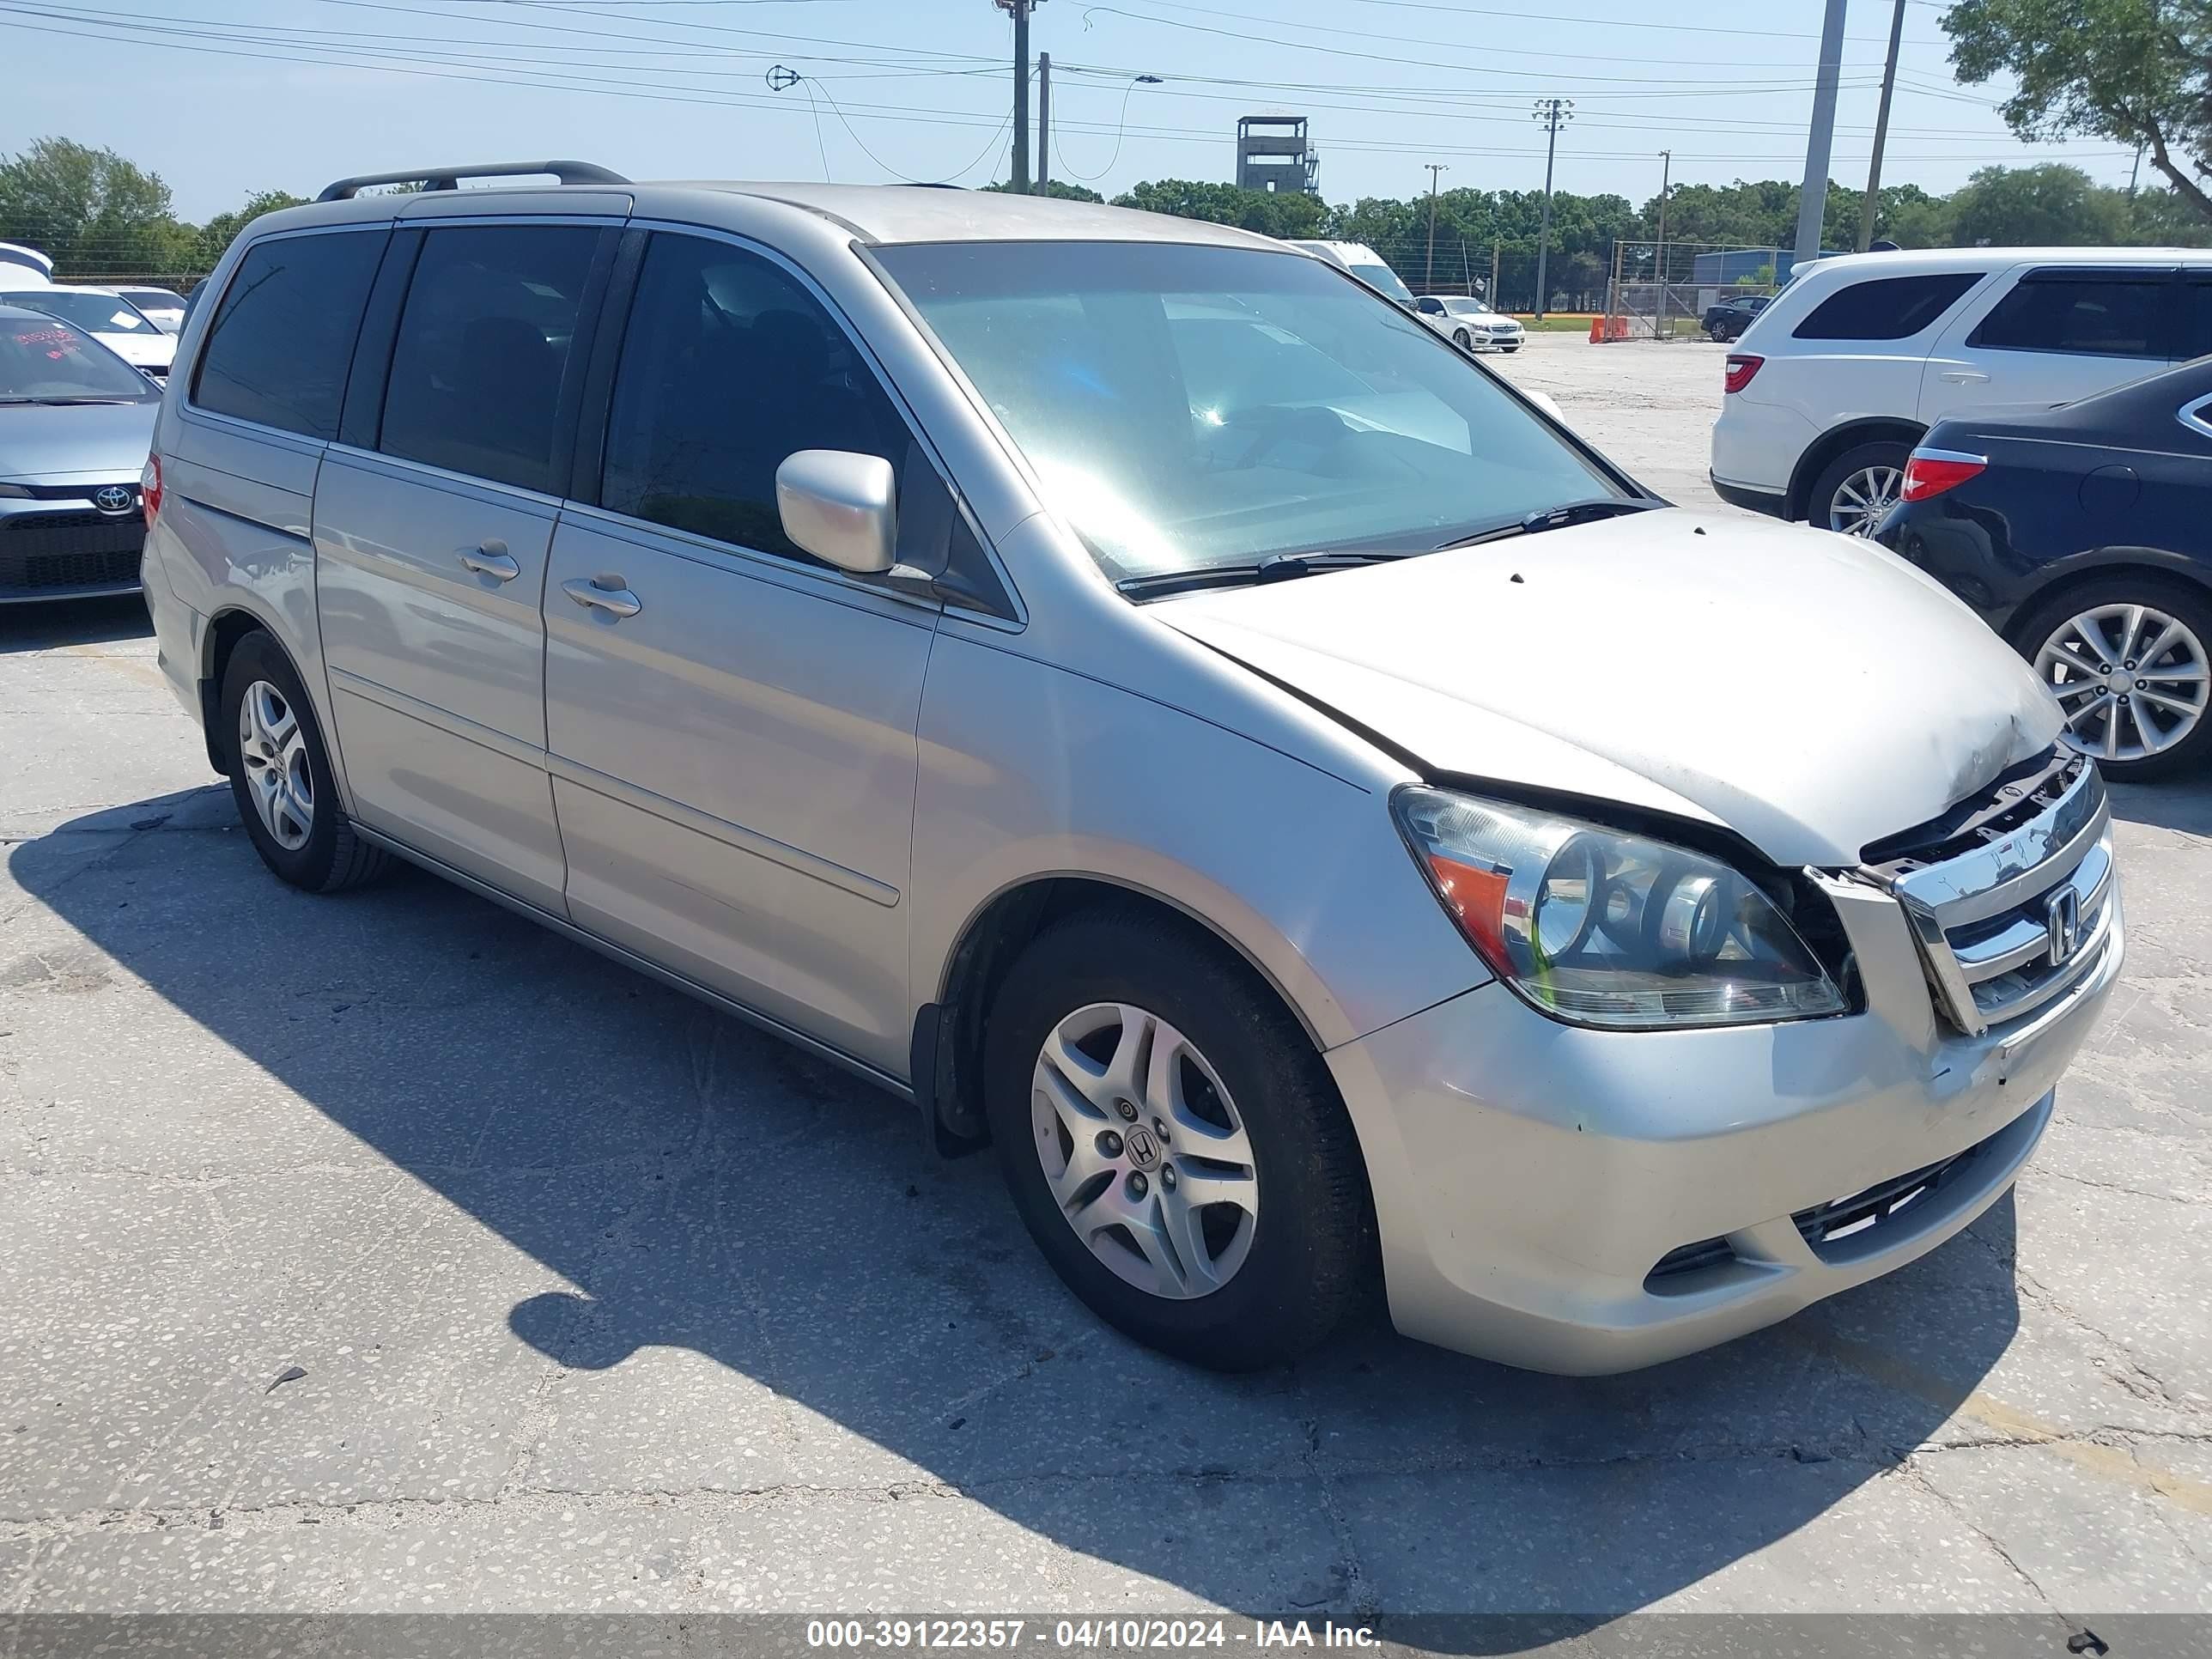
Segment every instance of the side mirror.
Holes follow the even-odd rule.
[[[896,474],[890,462],[879,457],[842,451],[813,449],[793,453],[778,466],[775,480],[778,510],[784,532],[797,546],[838,568],[857,574],[881,574],[894,566],[896,532]]]
[[[1540,390],[1525,387],[1521,389],[1523,396],[1562,425],[1567,425],[1566,418],[1561,407],[1551,395]]]

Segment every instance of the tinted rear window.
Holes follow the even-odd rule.
[[[408,290],[392,356],[379,448],[388,453],[542,492],[553,489],[556,413],[579,319],[582,295],[602,232],[586,226],[506,225],[430,230]]]
[[[1914,337],[1935,322],[1986,273],[1954,272],[1862,281],[1844,288],[1820,302],[1796,328],[1793,337],[1816,340],[1895,340]]]
[[[2181,291],[2174,282],[2155,274],[2048,275],[2032,271],[1988,313],[1975,331],[1972,343],[1988,348],[2087,354],[2164,361],[2168,353],[2169,314]]]
[[[196,370],[191,400],[204,409],[325,440],[335,437],[346,378],[366,300],[388,233],[380,226],[374,230],[283,237],[259,243],[246,252],[226,290]]]

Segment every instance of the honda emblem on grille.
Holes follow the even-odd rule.
[[[2045,904],[2049,963],[2055,967],[2064,964],[2078,948],[2081,923],[2079,893],[2070,884],[2051,894]]]
[[[133,499],[131,492],[127,487],[121,485],[111,485],[103,487],[95,492],[93,498],[95,506],[104,513],[118,514],[126,511],[131,507]]]

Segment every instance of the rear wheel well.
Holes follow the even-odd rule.
[[[2154,564],[2122,562],[2098,566],[2069,574],[2033,594],[2018,606],[2006,625],[2004,638],[2021,652],[2041,642],[2026,637],[2033,630],[2030,626],[2044,611],[2078,592],[2116,580],[2134,580],[2185,589],[2205,604],[2212,604],[2212,585],[2193,572]]]
[[[1048,927],[1079,912],[1106,910],[1150,915],[1188,932],[1237,961],[1266,994],[1278,1000],[1318,1049],[1321,1046],[1298,1009],[1242,949],[1200,918],[1153,895],[1099,878],[1068,876],[1037,878],[999,894],[969,921],[949,961],[939,1000],[922,1008],[915,1036],[915,1089],[931,1108],[930,1128],[941,1151],[974,1151],[988,1143],[981,1091],[985,1022],[1007,974],[1030,941]]]
[[[239,643],[250,634],[267,631],[263,623],[248,611],[233,610],[218,614],[210,623],[205,670],[198,681],[204,742],[210,763],[217,773],[229,774],[228,745],[222,741],[222,724],[218,709],[220,690],[230,659]]]
[[[1822,473],[1840,454],[1863,443],[1895,442],[1910,447],[1918,443],[1928,429],[1914,422],[1899,420],[1869,420],[1845,425],[1825,434],[1804,452],[1793,472],[1785,506],[1785,517],[1793,521],[1807,518],[1810,492]]]

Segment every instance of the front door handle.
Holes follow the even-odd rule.
[[[1986,384],[1990,378],[1986,373],[1967,369],[1954,369],[1941,372],[1939,378],[1945,383],[1955,385],[1966,385]]]
[[[496,538],[486,538],[475,550],[464,550],[459,556],[463,566],[475,574],[493,578],[501,582],[511,580],[520,574],[520,565],[507,552],[505,542]]]
[[[617,619],[635,616],[643,608],[637,597],[625,586],[607,587],[599,585],[599,581],[578,579],[563,582],[562,590],[579,605],[602,611]],[[600,579],[620,583],[620,577]]]

